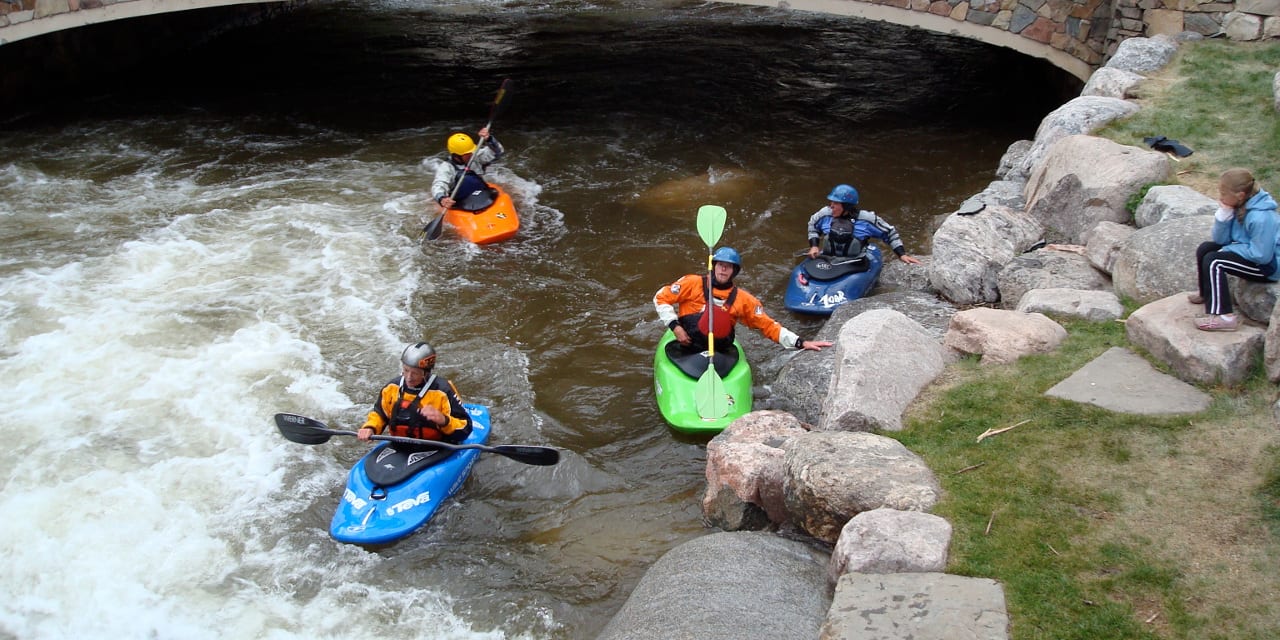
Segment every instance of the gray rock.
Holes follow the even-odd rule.
[[[1280,283],[1274,282],[1257,282],[1233,278],[1228,285],[1233,299],[1234,310],[1259,323],[1269,324],[1280,293]]]
[[[1112,279],[1115,292],[1119,295],[1144,304],[1181,292],[1195,291],[1197,287],[1195,256],[1196,248],[1209,238],[1213,220],[1212,216],[1196,216],[1173,219],[1137,230],[1121,245],[1112,270]]]
[[[1109,276],[1112,275],[1115,262],[1124,243],[1136,230],[1133,226],[1106,221],[1102,221],[1086,234],[1086,244],[1085,255],[1093,266]]]
[[[902,414],[923,388],[941,374],[946,364],[945,351],[940,343],[932,339],[919,324],[897,311],[886,309],[877,309],[860,314],[843,325],[835,348],[836,354],[830,388],[822,404],[822,414],[815,429],[834,431],[895,431],[903,429]],[[904,362],[912,363],[909,367],[899,366]]]
[[[670,550],[649,568],[620,610],[597,638],[602,640],[812,640],[818,633],[830,606],[826,580],[827,555],[806,544],[771,534],[752,532],[726,532],[697,537]]]
[[[921,458],[896,440],[874,434],[858,432],[810,432],[784,442],[785,460],[784,491],[787,509],[795,523],[812,536],[827,543],[835,543],[845,524],[859,513],[885,507],[900,510],[929,511],[942,495],[937,479]]]
[[[1168,64],[1176,52],[1177,46],[1171,39],[1165,36],[1157,36],[1150,38],[1135,37],[1127,39],[1121,42],[1116,52],[1106,64],[1107,68],[1133,72],[1141,74],[1159,70]]]
[[[1110,291],[1084,290],[1060,288],[1029,289],[1020,299],[1016,310],[1025,313],[1039,313],[1052,317],[1077,318],[1095,322],[1104,322],[1120,318],[1124,312],[1123,306],[1116,295]]]
[[[1107,67],[1103,67],[1092,74],[1081,92],[1083,96],[1098,96],[1125,99],[1131,97],[1130,92],[1145,79],[1142,75],[1130,71]]]
[[[1213,215],[1219,206],[1217,201],[1189,187],[1182,185],[1162,185],[1151,187],[1134,213],[1134,225],[1138,228],[1150,226],[1166,220],[1185,217]]]
[[[830,611],[818,637],[824,640],[1007,640],[1009,622],[1003,590],[997,581],[983,578],[970,578],[938,573],[861,574],[847,572],[837,583]]]
[[[840,576],[848,572],[872,573],[941,572],[945,570],[952,531],[951,525],[941,517],[920,512],[889,509],[875,509],[858,514],[845,525],[835,546],[828,567],[828,576],[832,583],[837,582]]]
[[[1001,298],[996,278],[1002,268],[1043,236],[1043,227],[1026,213],[1001,206],[988,206],[980,212],[973,215],[950,215],[934,235],[932,260],[929,267],[931,285],[947,300],[962,305],[996,302]]]
[[[1045,392],[1047,396],[1093,405],[1112,411],[1140,415],[1158,415],[1196,413],[1206,409],[1213,398],[1191,385],[1158,371],[1148,362],[1127,349],[1113,347]]]
[[[756,406],[762,409],[777,409],[790,412],[806,424],[817,424],[821,418],[822,404],[827,394],[833,374],[836,349],[831,348],[818,352],[806,352],[803,357],[790,358],[781,368],[770,389],[769,397]],[[844,324],[861,313],[876,309],[893,309],[918,323],[940,345],[952,315],[956,312],[955,306],[933,294],[917,291],[895,291],[863,298],[839,306],[815,336],[817,340],[836,341]]]
[[[1034,289],[1068,289],[1102,291],[1111,289],[1111,280],[1092,266],[1083,254],[1046,248],[1020,255],[1008,263],[996,276],[1003,308],[1012,308],[1020,305],[1024,293]]]
[[[1062,138],[1072,135],[1088,134],[1114,120],[1129,116],[1140,109],[1136,104],[1122,99],[1096,96],[1081,96],[1071,100],[1046,116],[1041,122],[1037,130],[1032,147],[1023,158],[1023,164],[1016,173],[1021,175],[1030,176],[1035,168],[1040,164],[1048,148]]]
[[[1065,136],[1047,149],[1042,162],[1031,174],[1027,184],[1027,212],[1045,227],[1046,235],[1050,242],[1081,243],[1084,233],[1103,221],[1126,223],[1132,218],[1126,206],[1130,198],[1148,184],[1166,182],[1172,177],[1172,162],[1165,154],[1130,146],[1121,145],[1106,139],[1084,135]]]

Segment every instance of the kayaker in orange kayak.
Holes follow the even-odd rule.
[[[490,133],[487,125],[478,132],[480,141],[479,145],[466,133],[456,132],[447,139],[447,149],[450,155],[449,160],[439,165],[436,170],[431,189],[433,199],[445,209],[460,209],[468,211],[479,211],[492,204],[497,195],[485,179],[485,170],[492,163],[501,158],[504,148]]]

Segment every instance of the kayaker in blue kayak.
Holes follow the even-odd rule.
[[[833,343],[825,341],[806,341],[770,317],[764,310],[758,298],[733,284],[733,279],[741,270],[741,257],[737,251],[728,247],[722,247],[713,254],[713,283],[709,286],[707,274],[688,274],[661,288],[654,297],[654,304],[660,318],[672,331],[683,348],[695,351],[707,350],[707,335],[710,329],[706,315],[708,288],[712,291],[716,306],[712,316],[717,351],[724,352],[730,349],[733,343],[735,322],[740,322],[758,331],[767,338],[789,348],[819,351]]]
[[[903,263],[921,264],[920,260],[907,253],[896,228],[873,212],[858,209],[859,194],[853,186],[845,184],[835,186],[827,197],[829,204],[813,214],[808,223],[808,258],[815,258],[824,253],[830,256],[856,258],[862,256],[870,239],[877,238],[888,245]],[[825,250],[821,247],[823,238],[827,241]]]
[[[469,211],[479,211],[492,204],[495,196],[485,179],[485,171],[490,164],[501,158],[505,149],[490,133],[487,125],[478,132],[480,140],[479,146],[468,134],[460,132],[452,134],[448,139],[446,147],[450,155],[449,161],[438,164],[431,188],[432,198],[445,209],[461,209]]]
[[[363,426],[357,433],[359,440],[369,440],[370,436],[388,431],[387,435],[460,443],[472,432],[471,417],[462,403],[452,382],[437,377],[433,372],[436,361],[436,351],[428,343],[419,342],[407,346],[400,355],[402,375],[393,379],[382,388]]]

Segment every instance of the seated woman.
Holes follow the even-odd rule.
[[[1226,275],[1235,275],[1250,281],[1265,282],[1280,280],[1280,252],[1276,249],[1280,238],[1280,219],[1277,212],[1277,203],[1270,194],[1258,187],[1252,174],[1247,169],[1235,168],[1222,173],[1219,183],[1220,209],[1216,212],[1210,241],[1201,244],[1196,252],[1199,291],[1187,297],[1192,304],[1204,304],[1206,316],[1196,319],[1196,328],[1205,331],[1235,331],[1239,326],[1239,318],[1234,314]]]

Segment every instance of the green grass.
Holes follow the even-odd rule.
[[[1251,168],[1261,183],[1280,190],[1280,122],[1274,108],[1272,84],[1275,73],[1280,69],[1280,43],[1235,43],[1217,40],[1207,40],[1183,45],[1174,60],[1160,77],[1144,82],[1138,92],[1143,109],[1130,118],[1113,123],[1096,133],[1120,143],[1145,148],[1143,137],[1161,135],[1178,140],[1195,152],[1176,167],[1178,171],[1192,187],[1216,186],[1216,179],[1223,169],[1237,166]]]
[[[1064,322],[1071,336],[1052,354],[1025,357],[1012,366],[986,367],[969,358],[953,366],[945,382],[914,406],[904,431],[893,435],[925,460],[941,480],[945,495],[934,511],[954,526],[948,573],[993,578],[1003,583],[1014,639],[1266,638],[1280,633],[1273,603],[1234,599],[1208,610],[1194,610],[1201,583],[1184,575],[1182,559],[1163,556],[1146,532],[1124,525],[1126,506],[1142,488],[1107,480],[1111,473],[1138,460],[1162,464],[1185,455],[1183,443],[1196,423],[1236,420],[1244,410],[1255,416],[1268,413],[1273,386],[1255,379],[1245,389],[1215,389],[1213,405],[1199,418],[1125,415],[1045,396],[1043,392],[1111,347],[1127,343],[1121,323]],[[1271,451],[1271,473],[1258,489],[1259,517],[1267,517],[1275,529],[1271,550],[1280,547],[1280,451]],[[1016,424],[1016,428],[977,442],[979,433]],[[1212,590],[1231,591],[1231,584],[1220,584]]]
[[[1070,336],[1054,353],[1025,357],[1013,365],[988,367],[969,357],[957,363],[911,407],[903,431],[892,435],[922,457],[938,476],[945,494],[933,511],[953,524],[949,573],[998,579],[1003,584],[1014,640],[1179,639],[1262,640],[1280,638],[1280,436],[1272,410],[1278,390],[1265,378],[1260,358],[1250,378],[1238,386],[1205,388],[1213,398],[1208,410],[1194,416],[1162,417],[1124,415],[1044,396],[1045,391],[1113,346],[1128,346],[1123,323],[1062,322]],[[1139,87],[1141,111],[1096,133],[1122,144],[1145,148],[1142,138],[1161,134],[1193,148],[1194,154],[1176,164],[1176,180],[1215,198],[1218,175],[1234,165],[1250,168],[1266,190],[1280,192],[1280,116],[1275,112],[1272,81],[1280,65],[1280,44],[1207,41],[1182,45],[1173,63]],[[1013,429],[977,442],[979,433],[1016,425]],[[1138,306],[1125,300],[1126,315]]]

